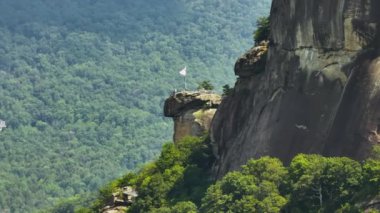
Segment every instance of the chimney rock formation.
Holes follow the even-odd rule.
[[[165,101],[164,110],[164,115],[167,117],[172,117],[174,121],[174,134],[173,138],[174,142],[176,142],[186,136],[202,136],[209,131],[212,119],[221,101],[221,97],[208,91],[199,91],[193,92],[185,91],[183,92],[174,93]]]

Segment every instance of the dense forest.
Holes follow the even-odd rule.
[[[182,89],[182,81],[177,71],[187,65],[189,72],[188,81],[191,89],[201,80],[211,80],[219,91],[222,85],[229,84],[234,80],[232,69],[234,61],[240,54],[253,45],[252,33],[255,27],[255,20],[269,12],[270,0],[253,1],[249,0],[167,0],[158,2],[151,0],[64,0],[60,1],[36,0],[2,0],[0,6],[0,119],[6,121],[7,127],[0,132],[0,212],[32,212],[55,204],[59,199],[95,191],[108,180],[120,176],[129,170],[134,170],[140,164],[156,157],[161,149],[162,144],[170,139],[172,132],[171,120],[162,118],[162,104],[165,97],[175,88]]]
[[[84,207],[74,202],[65,202],[53,209],[54,213],[69,212],[95,212],[107,205],[112,193],[125,186],[133,186],[138,192],[138,197],[126,211],[132,213],[191,213],[202,212],[206,213],[225,212],[243,213],[262,212],[268,213],[287,212],[329,212],[379,212],[374,208],[376,197],[380,197],[380,146],[376,146],[371,157],[361,162],[344,157],[324,157],[317,155],[298,154],[292,161],[289,166],[284,166],[279,159],[267,157],[251,160],[238,171],[230,172],[220,180],[214,181],[211,172],[211,166],[214,161],[209,140],[205,138],[187,137],[175,144],[171,143],[164,145],[161,155],[156,161],[148,164],[136,173],[130,173],[110,183],[101,189],[97,200],[91,205]]]

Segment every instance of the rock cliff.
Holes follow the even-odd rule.
[[[264,71],[257,70],[263,66],[255,66],[257,54],[257,48],[252,50],[239,59],[235,67],[235,73],[239,76],[233,93],[222,102],[215,116],[211,129],[211,137],[216,149],[217,162],[214,168],[216,175],[220,176],[231,170],[237,169],[249,159],[267,155],[277,157],[288,163],[297,153],[317,153],[336,156],[347,156],[357,159],[362,159],[369,155],[372,145],[380,142],[380,32],[379,28],[380,16],[380,0],[273,0],[270,17],[271,31],[268,53],[264,54],[267,60]]]
[[[193,92],[186,91],[182,92],[174,93],[165,101],[164,110],[164,115],[167,117],[172,117],[174,121],[174,134],[173,138],[174,142],[176,142],[186,136],[201,136],[208,132],[210,128],[212,119],[221,101],[221,97],[219,95],[212,93],[208,91],[199,91]]]

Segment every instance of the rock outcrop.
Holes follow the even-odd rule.
[[[369,155],[372,145],[380,142],[380,15],[380,0],[273,0],[270,17],[271,33],[265,71],[256,70],[258,66],[253,65],[247,66],[247,59],[237,61],[235,73],[239,76],[233,93],[222,102],[215,116],[211,130],[211,138],[216,148],[217,163],[214,168],[216,175],[220,177],[228,171],[237,169],[249,159],[267,155],[277,157],[288,163],[297,153],[318,153],[330,156],[347,156],[356,159],[362,159]],[[245,59],[256,54],[246,54]]]
[[[221,98],[219,95],[212,93],[208,91],[199,91],[193,92],[186,91],[182,92],[174,93],[165,101],[164,112],[165,117],[172,117],[174,121],[174,134],[173,138],[174,142],[176,142],[186,136],[201,136],[208,132],[210,128],[211,122],[213,118],[217,108],[221,102]]]
[[[238,59],[234,67],[235,75],[242,77],[249,77],[260,73],[265,71],[265,67],[266,63],[268,47],[268,41],[262,41],[260,44],[252,48]]]
[[[100,210],[100,212],[105,213],[121,213],[126,212],[127,208],[131,205],[138,196],[138,194],[136,190],[129,186],[127,186],[117,190],[116,192],[112,193],[112,197],[109,202],[109,205]]]

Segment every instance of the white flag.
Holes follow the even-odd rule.
[[[187,74],[187,68],[186,67],[180,71],[179,74],[183,76],[186,76]]]

